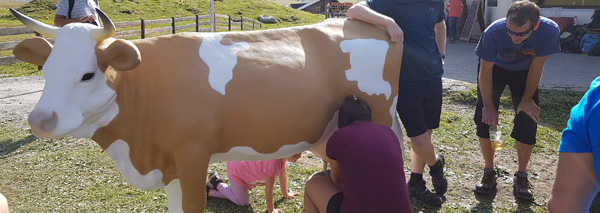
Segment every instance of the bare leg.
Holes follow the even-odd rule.
[[[491,142],[490,138],[483,138],[479,137],[479,141],[481,149],[482,154],[484,158],[485,164],[485,168],[494,169],[494,151],[491,146]]]
[[[425,133],[415,137],[410,137],[411,141],[411,173],[418,173],[422,174],[424,170],[425,165],[433,166],[437,161],[435,150],[432,143],[432,130],[430,129]]]
[[[305,186],[305,213],[322,212],[326,212],[327,205],[332,196],[341,191],[341,189],[329,178],[315,175],[310,179],[307,182]]]
[[[519,141],[516,141],[515,144],[517,149],[518,157],[518,172],[527,172],[527,166],[531,156],[534,145],[528,145],[523,143]]]
[[[550,212],[587,212],[595,196],[600,189],[594,166],[593,153],[572,153],[560,152],[555,181],[547,207]]]

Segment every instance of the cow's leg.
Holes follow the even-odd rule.
[[[181,150],[180,154],[177,156],[176,161],[182,197],[182,210],[187,213],[192,212],[204,212],[206,200],[206,190],[205,192],[207,170],[211,154],[197,150],[198,146],[193,149]]]
[[[179,179],[174,179],[165,187],[165,191],[167,196],[169,212],[174,213],[179,212],[183,212],[182,205],[182,192],[180,183]]]

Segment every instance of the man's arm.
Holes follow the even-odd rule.
[[[436,36],[435,38],[437,47],[440,54],[445,54],[446,40],[446,25],[444,20],[441,21],[436,24],[434,29]],[[444,61],[444,59],[443,58],[442,61],[442,65]]]
[[[482,122],[487,124],[493,126],[498,124],[498,112],[493,103],[492,96],[492,69],[494,65],[494,62],[490,62],[480,58],[479,85],[479,87],[482,98],[483,105],[482,114]]]
[[[540,113],[540,109],[538,105],[533,101],[533,94],[537,89],[542,76],[543,68],[544,64],[548,57],[547,55],[543,57],[534,57],[530,65],[528,74],[526,82],[526,86],[525,91],[516,112],[517,114],[522,111],[529,115],[537,124],[537,119]]]
[[[54,20],[54,24],[57,26],[61,27],[67,24],[76,22],[81,23],[91,23],[95,22],[95,16],[93,15],[89,15],[81,18],[75,19],[67,19],[66,16],[56,14]]]
[[[397,24],[393,19],[389,17],[379,13],[371,9],[366,2],[363,1],[351,7],[347,12],[348,17],[352,19],[359,20],[375,25],[381,26],[386,28],[391,38],[391,41],[395,43],[403,42],[404,38],[403,36],[403,32]]]

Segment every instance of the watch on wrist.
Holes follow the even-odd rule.
[[[443,59],[445,59],[445,54],[441,53],[439,53],[440,57]]]

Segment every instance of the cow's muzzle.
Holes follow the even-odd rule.
[[[53,133],[57,126],[58,121],[58,117],[56,112],[48,110],[41,109],[35,110],[29,115],[28,122],[31,128],[34,135],[38,137],[52,137]]]

